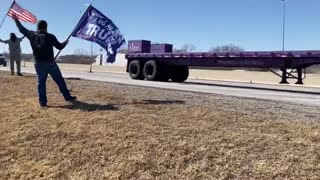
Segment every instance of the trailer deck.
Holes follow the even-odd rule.
[[[306,68],[316,64],[320,64],[320,50],[300,51],[253,51],[231,52],[206,52],[184,53],[177,53],[165,52],[164,49],[157,52],[150,52],[147,48],[151,49],[149,44],[146,49],[140,41],[129,41],[129,53],[125,55],[128,62],[127,70],[133,79],[143,79],[161,81],[167,81],[170,79],[176,82],[184,82],[188,77],[189,73],[188,66],[197,66],[201,67],[205,66],[210,67],[228,67],[251,68],[264,68],[268,69],[272,72],[281,77],[281,83],[288,83],[287,78],[293,78],[297,79],[297,84],[303,84],[303,69],[306,76]],[[275,73],[274,69],[281,69],[282,74]],[[149,41],[141,41],[145,43]],[[134,50],[130,52],[130,48]]]

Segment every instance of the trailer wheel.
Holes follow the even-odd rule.
[[[142,69],[142,65],[140,61],[136,60],[130,62],[128,70],[129,70],[129,74],[132,79],[142,80],[145,79],[143,73]]]
[[[143,73],[146,79],[150,81],[157,81],[162,79],[161,76],[161,71],[160,64],[159,64],[155,61],[153,60],[149,60],[151,61],[147,61],[144,66]]]
[[[170,78],[170,67],[168,65],[164,64],[160,64],[159,63],[158,68],[160,72],[159,76],[159,80],[163,82],[168,82]]]
[[[173,66],[171,72],[170,79],[174,82],[183,82],[188,79],[189,74],[189,70],[188,66]]]

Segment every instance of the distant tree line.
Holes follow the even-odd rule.
[[[88,53],[84,50],[80,49],[76,49],[74,52],[74,54],[68,55],[62,55],[58,57],[56,61],[60,63],[80,64],[87,64],[94,63],[97,55],[93,55],[93,57],[90,56],[92,55],[88,55]],[[21,59],[24,61],[33,61],[33,54],[22,53],[21,55]],[[11,56],[7,53],[3,53],[3,54],[8,60],[10,57]]]
[[[21,55],[21,59],[27,61],[32,61],[33,59],[33,54],[22,53]],[[2,54],[5,56],[8,60],[10,57],[10,56],[7,52]]]
[[[244,48],[242,48],[239,46],[231,44],[227,45],[225,45],[214,47],[209,50],[209,52],[233,52],[244,51]]]
[[[229,52],[244,51],[244,48],[241,47],[233,44],[227,44],[229,45],[225,45],[213,47],[208,50],[208,52]],[[194,52],[196,50],[196,46],[191,43],[186,43],[188,44],[184,44],[178,49],[174,49],[173,52],[183,53]]]
[[[233,52],[244,51],[244,48],[241,47],[233,44],[226,44],[228,45],[223,45],[210,48],[207,52]],[[224,67],[201,67],[201,69],[216,70],[238,70],[240,69],[250,71],[269,71],[265,68],[242,68]],[[174,49],[174,52],[177,53],[188,53],[193,52],[196,50],[196,46],[190,43],[188,43],[183,45],[182,45],[180,49]],[[199,67],[190,67],[192,68],[199,69]]]
[[[194,52],[196,50],[196,46],[190,43],[182,45],[180,49],[173,49],[173,52],[178,53],[183,53]]]
[[[65,55],[59,56],[59,59],[58,57],[57,62],[61,63],[76,64],[90,64],[95,62],[95,56],[92,57],[88,55],[76,55],[72,54],[74,55]]]

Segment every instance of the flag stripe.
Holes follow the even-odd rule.
[[[19,19],[26,22],[36,23],[36,21],[28,18],[17,13],[16,13]],[[8,16],[9,15],[11,18],[12,16],[12,12],[9,12]]]
[[[30,22],[32,21],[28,20],[21,16],[17,15],[20,21],[21,20],[26,22]],[[11,15],[10,17],[12,17]]]
[[[17,11],[10,11],[8,15],[11,17],[12,17],[13,13],[13,12],[16,13],[16,14],[20,20],[33,23],[36,23],[36,20],[34,19],[29,18],[20,14],[21,13],[15,12]]]
[[[22,13],[22,14],[27,17],[33,20],[36,19],[34,17],[25,12]]]
[[[17,14],[18,15],[20,15],[20,17],[24,17],[24,19],[29,19],[30,21],[34,21],[34,18],[30,18],[26,16],[22,13],[21,15],[21,13],[16,11],[12,9],[9,11],[11,11]]]
[[[33,14],[28,11],[24,9],[18,4],[15,1],[14,3],[8,12],[8,16],[13,17],[14,12],[17,16],[19,20],[32,23],[37,23],[37,19]]]
[[[15,10],[9,10],[12,11],[12,12],[10,12],[11,17],[10,15],[11,18],[13,14],[13,11],[15,13],[17,14],[18,18],[24,21],[30,22],[34,22],[35,21],[31,19],[25,16],[24,16],[18,12],[14,11]]]
[[[34,19],[29,18],[21,14],[20,13],[13,10],[12,10],[8,13],[10,13],[10,17],[12,17],[13,13],[17,13],[16,14],[20,20],[28,22],[34,22]]]
[[[35,17],[31,14],[27,12],[23,12],[24,15],[32,19],[35,19]]]

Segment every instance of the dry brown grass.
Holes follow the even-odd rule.
[[[210,179],[306,179],[320,179],[320,126],[316,123],[307,123],[295,121],[294,112],[286,112],[287,109],[279,109],[279,104],[274,105],[266,102],[267,109],[253,107],[255,100],[236,99],[232,101],[212,101],[208,98],[197,104],[191,103],[201,98],[194,94],[171,92],[160,90],[86,81],[67,81],[81,102],[72,105],[64,102],[55,85],[50,79],[48,87],[49,109],[42,109],[38,107],[36,92],[36,82],[34,77],[12,77],[0,72],[0,108],[1,112],[0,121],[0,179]],[[233,106],[242,106],[250,109],[245,112],[233,108]],[[317,113],[309,117],[317,120]]]

